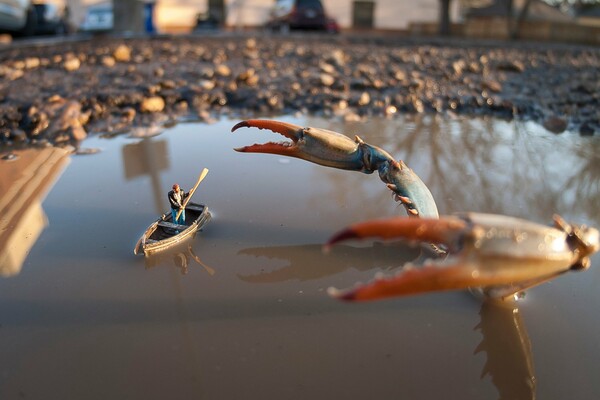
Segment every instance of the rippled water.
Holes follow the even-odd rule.
[[[330,286],[344,288],[371,278],[378,271],[388,272],[419,256],[419,249],[371,242],[342,244],[325,256],[320,247],[334,231],[357,220],[403,214],[376,175],[339,171],[277,156],[235,153],[231,148],[275,138],[266,132],[248,128],[231,135],[232,120],[209,125],[180,124],[153,138],[90,138],[83,145],[103,150],[98,154],[74,156],[68,161],[61,153],[20,153],[18,161],[0,161],[3,214],[0,218],[1,263],[0,298],[0,398],[89,399],[219,398],[294,399],[348,398],[465,399],[593,399],[600,393],[597,375],[600,290],[600,257],[594,257],[590,271],[569,274],[530,291],[517,309],[483,303],[466,293],[454,292],[362,304],[346,304],[330,299],[324,291]],[[553,136],[534,124],[490,120],[448,119],[432,116],[350,123],[307,118],[284,120],[358,135],[406,161],[430,187],[442,213],[469,211],[494,212],[550,223],[554,212],[576,222],[600,227],[600,140],[569,134]],[[189,189],[204,166],[211,170],[193,198],[210,206],[214,218],[196,238],[173,251],[148,259],[133,256],[134,243],[150,222],[168,207],[166,193],[175,181]]]

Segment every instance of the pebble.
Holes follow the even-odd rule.
[[[18,159],[19,158],[16,154],[11,152],[12,153],[3,154],[5,155],[0,156],[0,159],[4,161],[14,161]]]
[[[128,45],[121,44],[114,50],[113,55],[115,61],[123,63],[129,62],[131,59],[131,49]]]
[[[334,84],[335,80],[335,78],[331,75],[327,73],[321,73],[319,77],[321,85],[326,86],[331,86]]]
[[[101,63],[106,67],[110,68],[115,66],[116,62],[115,58],[111,56],[103,56],[101,59]]]
[[[165,106],[165,102],[163,98],[159,96],[153,96],[151,97],[147,97],[143,99],[140,108],[140,112],[151,113],[162,112]]]
[[[63,63],[63,67],[66,71],[71,72],[75,71],[79,69],[81,64],[80,60],[77,58],[74,57],[66,59]]]
[[[215,72],[218,76],[224,77],[228,77],[232,74],[231,70],[228,66],[224,64],[221,64],[216,67]]]
[[[565,131],[567,127],[567,121],[563,118],[561,118],[556,116],[552,116],[547,118],[543,121],[543,126],[549,131],[556,134],[559,134]]]
[[[101,149],[97,148],[77,148],[77,150],[75,152],[76,155],[90,155],[97,154],[101,152]]]

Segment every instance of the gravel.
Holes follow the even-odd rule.
[[[8,46],[0,49],[0,146],[7,148],[34,145],[76,145],[89,134],[116,135],[142,127],[154,127],[186,120],[210,121],[224,114],[244,118],[300,113],[350,120],[363,120],[375,116],[393,117],[399,113],[444,113],[536,121],[556,134],[569,130],[584,135],[597,135],[600,131],[600,48],[532,43],[515,43],[437,40],[426,41],[407,38],[300,35],[272,36],[223,35],[203,37],[107,38],[40,46]]]

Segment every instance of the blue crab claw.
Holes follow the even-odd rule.
[[[345,300],[368,300],[449,290],[476,289],[486,297],[506,298],[557,277],[569,271],[585,270],[591,265],[590,256],[600,249],[600,233],[593,228],[568,224],[561,218],[555,215],[555,227],[547,226],[516,218],[499,215],[470,213],[445,216],[436,219],[397,218],[362,222],[351,226],[334,235],[325,246],[325,249],[340,241],[373,237],[385,239],[402,239],[419,242],[441,244],[448,248],[450,255],[444,259],[435,259],[416,269],[407,264],[396,276],[387,277],[379,276],[371,282],[346,291],[330,289],[329,293],[334,297]]]
[[[292,141],[289,142],[258,144],[234,149],[240,152],[275,154],[299,158],[321,165],[335,168],[373,173],[365,168],[359,148],[359,143],[340,133],[322,129],[309,127],[305,128],[291,123],[269,120],[246,120],[237,124],[232,128],[232,132],[241,127],[252,127],[269,130],[278,133]]]
[[[403,204],[409,215],[436,218],[438,214],[437,207],[430,191],[417,175],[401,161],[394,160],[392,156],[383,149],[366,143],[357,136],[353,140],[342,134],[328,130],[310,127],[301,127],[297,125],[284,122],[269,120],[248,120],[237,123],[232,129],[232,133],[241,127],[252,127],[269,130],[280,134],[291,141],[287,142],[258,144],[234,149],[239,152],[258,153],[267,153],[299,158],[324,166],[340,169],[358,171],[369,174],[377,171],[381,179],[395,195],[396,200]]]

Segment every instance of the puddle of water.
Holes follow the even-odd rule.
[[[588,272],[564,276],[529,292],[517,313],[510,308],[485,306],[466,293],[448,293],[355,305],[336,302],[325,295],[327,286],[345,287],[370,279],[378,271],[388,272],[420,255],[418,249],[372,243],[340,245],[326,256],[319,247],[333,232],[352,222],[402,213],[376,175],[339,171],[277,156],[235,153],[231,148],[274,139],[268,132],[247,129],[231,134],[232,120],[212,125],[181,124],[153,138],[88,139],[85,147],[103,149],[101,153],[72,157],[67,167],[60,162],[52,173],[31,172],[20,180],[22,187],[57,181],[47,197],[34,185],[38,197],[12,201],[36,204],[37,226],[27,247],[11,248],[12,266],[0,281],[0,398],[26,397],[103,399],[115,395],[128,398],[313,398],[350,397],[426,399],[452,397],[467,399],[496,398],[592,398],[600,389],[594,373],[600,350],[595,343],[600,331],[597,313],[600,258],[596,255]],[[409,116],[401,120],[374,120],[363,124],[334,122],[311,118],[287,121],[355,134],[405,160],[430,187],[442,213],[466,210],[507,214],[549,224],[554,212],[570,220],[600,227],[600,142],[595,138],[548,134],[536,125],[492,120],[450,120],[432,116]],[[214,218],[194,240],[150,260],[133,256],[133,245],[149,223],[168,208],[166,193],[175,181],[187,190],[204,167],[210,170],[193,199],[208,204]],[[23,168],[4,162],[0,176],[21,176]]]

